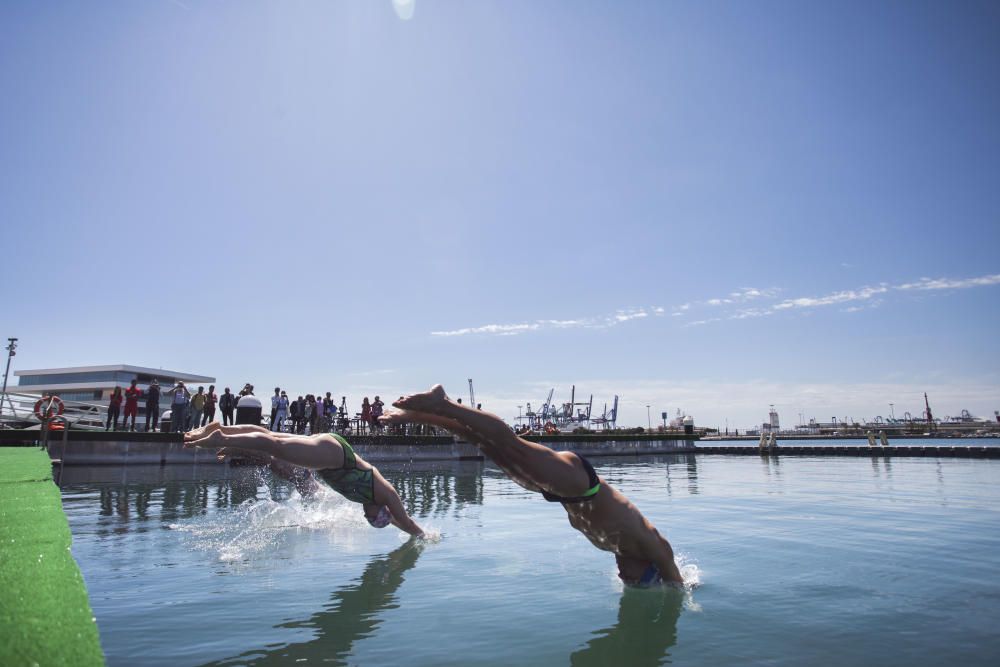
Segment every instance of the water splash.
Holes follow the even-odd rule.
[[[287,499],[277,502],[268,497],[258,500],[248,500],[226,512],[212,513],[187,523],[170,523],[166,528],[184,533],[189,537],[189,545],[192,549],[217,554],[220,562],[233,562],[246,561],[259,554],[276,552],[289,536],[300,530],[319,530],[332,533],[339,542],[352,541],[363,530],[370,530],[358,505],[350,502],[328,488],[321,487],[310,497],[304,498],[294,490]]]
[[[682,553],[677,553],[675,559],[683,581],[684,595],[683,606],[688,611],[698,613],[703,611],[702,606],[695,601],[693,596],[694,590],[700,586],[702,582],[702,573],[696,561],[689,555]]]
[[[677,565],[684,583],[684,589],[690,591],[695,589],[701,585],[701,571],[696,561],[689,555],[682,553],[677,553],[675,559]]]

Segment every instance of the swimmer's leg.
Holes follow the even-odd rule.
[[[433,417],[444,418],[438,425],[451,429],[447,424],[458,424],[462,433],[478,444],[483,452],[502,468],[516,481],[529,488],[533,486],[563,496],[577,496],[589,489],[589,477],[579,458],[569,452],[556,452],[549,448],[520,438],[496,415],[449,401],[441,385],[436,385],[430,391],[406,397],[392,404],[411,413],[409,420],[435,424]]]

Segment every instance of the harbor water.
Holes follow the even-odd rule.
[[[562,508],[516,486],[492,465],[474,461],[380,465],[431,539],[409,541],[396,529],[372,530],[359,508],[330,492],[305,502],[286,484],[255,468],[219,466],[66,467],[62,480],[64,505],[73,535],[73,551],[85,577],[109,665],[693,665],[995,665],[1000,657],[1000,579],[996,575],[1000,545],[1000,461],[887,457],[727,457],[702,453],[660,457],[594,458],[598,474],[629,496],[672,542],[689,584],[685,591],[624,590],[610,555],[597,550],[569,526]]]

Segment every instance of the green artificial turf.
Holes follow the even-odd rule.
[[[45,452],[32,447],[0,447],[0,666],[67,665],[77,666],[104,665],[98,632],[82,577],[70,551],[71,537],[58,489],[52,480],[50,458]]]

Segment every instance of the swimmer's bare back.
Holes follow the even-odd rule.
[[[615,554],[620,578],[628,584],[639,584],[653,565],[666,583],[683,583],[669,543],[627,498],[602,479],[595,493],[584,460],[571,452],[559,452],[516,436],[498,416],[450,401],[440,384],[428,391],[409,396],[392,403],[399,410],[381,417],[385,423],[424,423],[444,428],[473,442],[517,483],[530,490],[544,492],[556,499],[561,499],[571,525],[582,533],[598,548]]]

